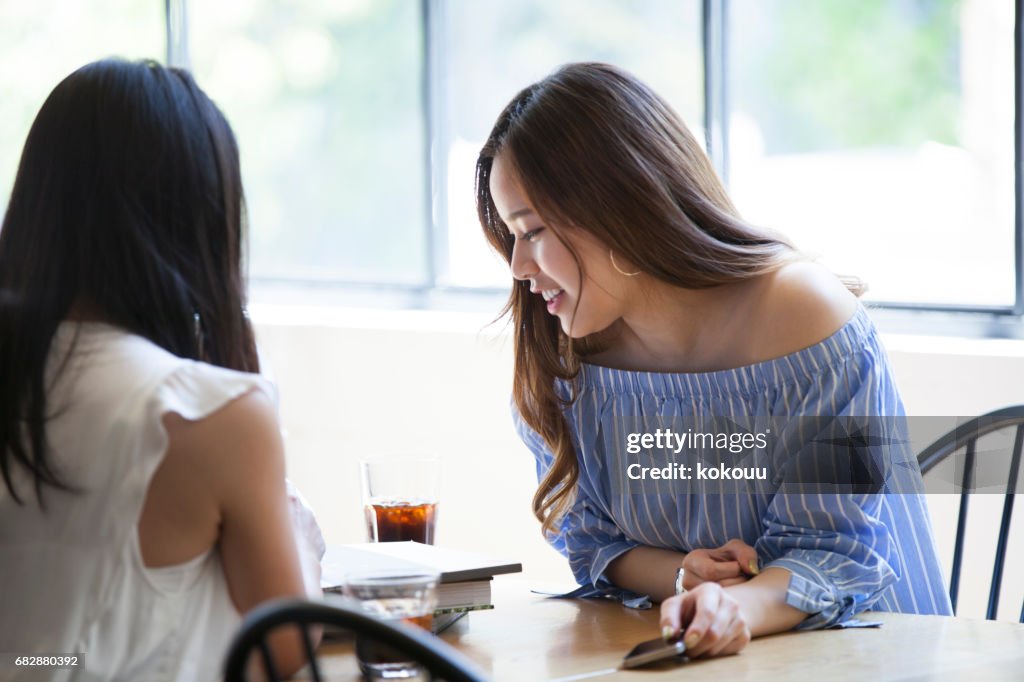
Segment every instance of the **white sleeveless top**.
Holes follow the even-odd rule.
[[[53,466],[63,479],[83,491],[77,494],[44,487],[45,514],[35,501],[32,480],[19,465],[14,467],[17,490],[25,505],[18,505],[0,483],[0,651],[14,653],[81,654],[79,667],[67,670],[17,668],[0,671],[2,679],[109,680],[218,680],[227,648],[240,620],[232,603],[216,548],[185,563],[156,569],[143,566],[136,530],[150,480],[166,452],[167,436],[160,418],[170,411],[194,421],[208,416],[233,399],[257,387],[273,397],[272,388],[259,377],[177,357],[142,338],[107,325],[63,323],[51,347],[48,376],[59,367],[78,328],[74,350],[49,393],[47,407],[53,417],[46,430]]]

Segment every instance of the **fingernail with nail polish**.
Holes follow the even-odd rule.
[[[749,565],[750,573],[757,575],[759,571],[756,560],[750,560]]]
[[[670,625],[666,625],[662,627],[662,635],[663,639],[668,640],[672,639],[676,633],[674,628]]]
[[[687,647],[693,647],[699,642],[701,637],[700,633],[693,632],[685,637],[685,643]]]

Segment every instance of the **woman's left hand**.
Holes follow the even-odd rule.
[[[699,549],[689,552],[683,560],[682,565],[684,572],[683,588],[690,590],[705,582],[715,582],[725,587],[745,582],[759,572],[757,554],[753,547],[738,539],[733,539],[720,547],[711,549]]]
[[[751,632],[735,599],[720,584],[713,582],[706,582],[682,594],[674,596],[661,603],[661,623],[663,635],[668,639],[678,636],[683,630],[683,640],[686,645],[686,655],[692,658],[704,656],[709,657],[739,653],[751,640]]]

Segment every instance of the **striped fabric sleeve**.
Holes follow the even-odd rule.
[[[604,575],[608,565],[619,556],[640,544],[627,538],[614,522],[599,510],[585,490],[584,485],[578,485],[576,491],[573,505],[560,522],[558,532],[546,535],[548,543],[569,560],[571,570],[578,584],[582,586],[591,585],[597,588],[609,588],[611,584]],[[518,435],[535,456],[538,481],[542,479],[552,465],[554,457],[542,437],[524,422],[518,412],[513,407],[513,417]]]
[[[798,629],[824,628],[837,624],[870,607],[883,591],[900,577],[902,565],[888,529],[879,519],[881,503],[880,495],[810,495],[778,494],[772,504],[766,518],[766,533],[755,543],[758,554],[766,560],[764,566],[785,568],[792,574],[786,597],[786,604],[811,615],[799,625]]]
[[[755,546],[765,565],[788,569],[792,574],[786,598],[787,604],[810,615],[797,629],[825,628],[837,624],[870,607],[884,590],[899,580],[903,572],[901,552],[918,550],[912,547],[897,547],[892,530],[882,520],[886,493],[875,489],[859,494],[821,493],[776,493],[764,516],[764,533]],[[876,347],[854,355],[837,372],[826,374],[808,403],[820,414],[848,417],[883,417],[889,424],[902,420],[903,408],[882,350]],[[882,475],[888,480],[894,460],[910,457],[904,442],[893,445],[872,446],[868,449],[873,461],[883,468]],[[807,444],[805,453],[814,453],[814,446]]]

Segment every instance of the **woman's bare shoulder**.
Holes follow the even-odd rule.
[[[254,465],[266,464],[261,458],[275,458],[278,449],[275,445],[280,438],[280,429],[273,401],[262,390],[251,389],[228,401],[218,409],[201,419],[187,420],[173,413],[164,416],[164,424],[169,440],[168,454],[178,455],[198,475],[229,484],[236,483]]]
[[[147,566],[168,566],[188,560],[209,549],[217,540],[227,502],[233,496],[243,496],[251,493],[253,477],[268,469],[279,469],[283,480],[283,458],[274,444],[280,437],[272,400],[258,390],[252,390],[224,404],[219,409],[199,420],[189,420],[175,413],[164,414],[163,423],[167,438],[166,454],[151,479],[139,523],[139,538],[143,559]]]
[[[766,276],[761,286],[756,315],[757,333],[751,336],[759,339],[759,354],[768,357],[780,357],[808,347],[827,339],[844,326],[856,312],[858,301],[833,272],[812,261],[797,261],[786,265],[778,271]]]

